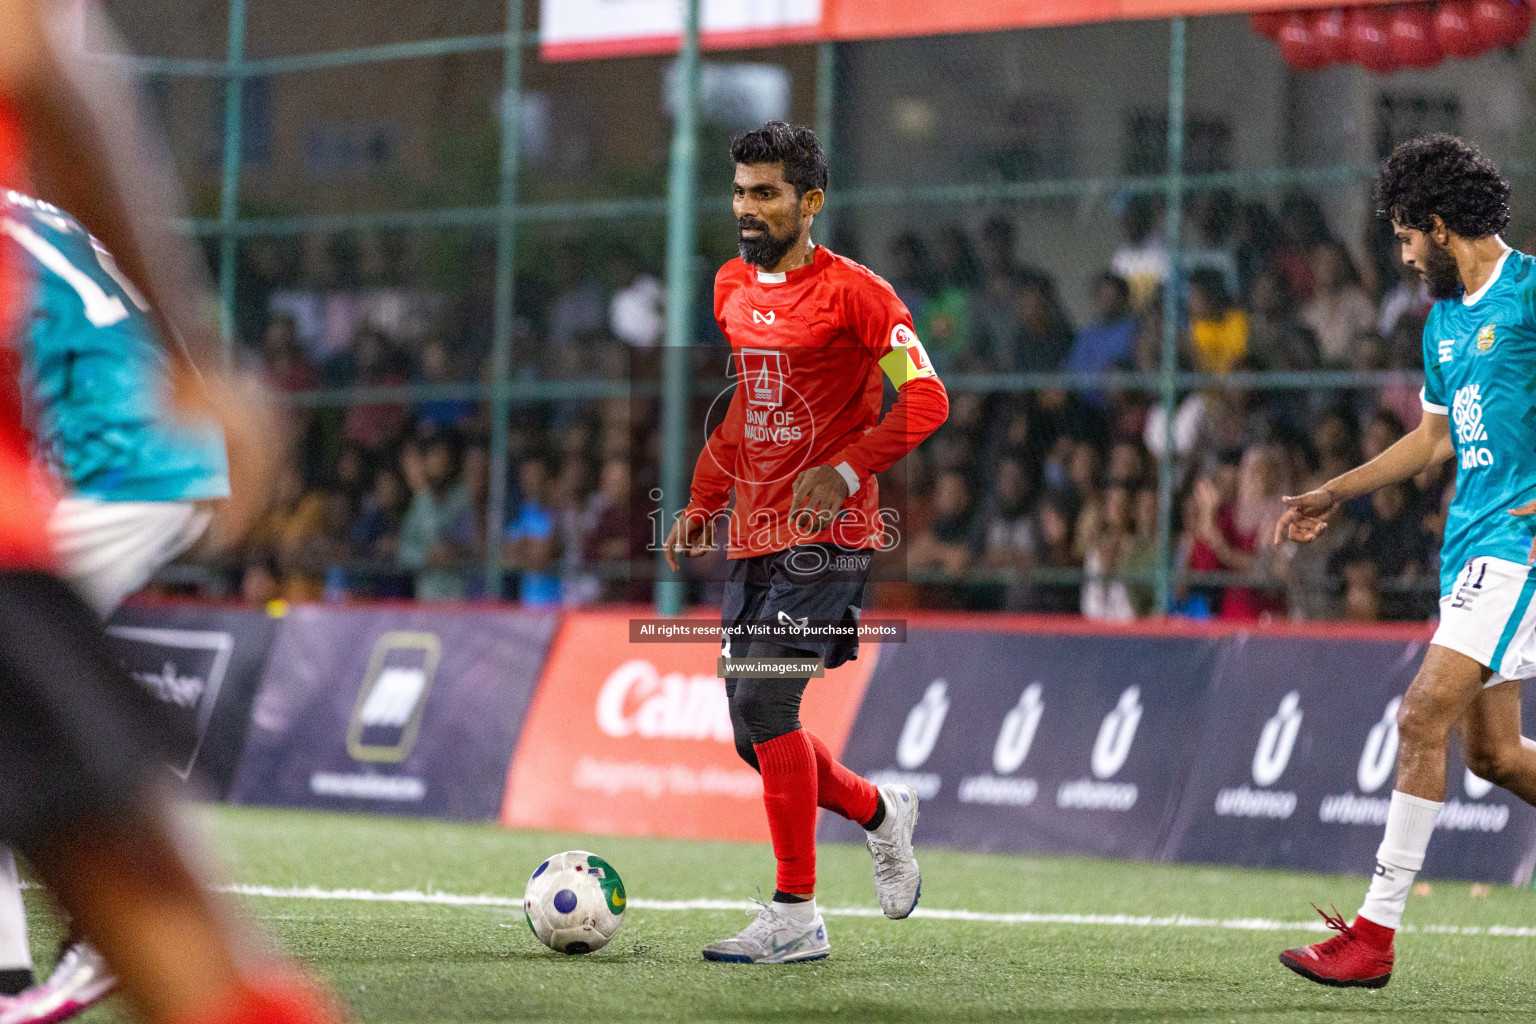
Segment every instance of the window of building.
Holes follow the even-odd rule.
[[[1168,116],[1165,110],[1148,110],[1143,108],[1131,111],[1127,122],[1125,172],[1130,175],[1161,175],[1168,171]],[[1186,118],[1184,173],[1192,174],[1218,173],[1232,170],[1232,126],[1227,120],[1197,115]]]
[[[1002,123],[995,134],[1000,139],[983,158],[988,177],[1005,181],[1025,181],[1069,177],[1076,171],[1075,146],[1076,126],[1073,108],[1068,99],[1052,96],[1018,97],[1006,103]]]
[[[311,176],[324,179],[365,176],[391,166],[398,158],[398,133],[394,125],[375,121],[351,120],[333,120],[313,124],[306,131],[304,137],[305,166]]]
[[[272,158],[274,130],[273,117],[273,79],[269,76],[258,76],[245,79],[242,95],[241,136],[241,168],[259,168],[267,166]],[[225,93],[221,88],[213,92],[211,144],[207,156],[207,164],[212,170],[221,167],[223,158],[225,115]]]
[[[1431,94],[1405,91],[1393,92],[1384,91],[1377,97],[1377,155],[1384,158],[1400,143],[1432,133],[1458,134],[1461,126],[1462,112],[1460,97],[1453,93]]]

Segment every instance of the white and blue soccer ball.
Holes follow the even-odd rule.
[[[601,948],[609,942],[622,925],[626,902],[624,886],[617,872],[602,858],[588,851],[561,852],[548,858],[535,869],[525,890],[524,907],[528,926],[538,940],[555,951],[567,954],[585,954]]]

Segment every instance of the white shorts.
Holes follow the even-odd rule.
[[[1440,598],[1440,622],[1431,642],[1458,652],[1494,671],[1486,686],[1536,676],[1536,577],[1531,566],[1497,558],[1481,556],[1469,560],[1458,576],[1450,593]]]
[[[155,572],[191,547],[205,533],[212,513],[194,502],[117,502],[77,496],[60,499],[49,521],[49,533],[66,577],[104,619],[126,598],[143,587]]]

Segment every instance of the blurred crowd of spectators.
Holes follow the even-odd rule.
[[[1180,392],[1171,425],[1165,422],[1155,389],[1112,387],[953,389],[950,422],[883,481],[885,502],[901,514],[904,542],[872,604],[1068,612],[1121,620],[1151,611],[1158,552],[1158,457],[1172,440],[1170,533],[1180,614],[1200,617],[1423,618],[1433,614],[1437,548],[1455,472],[1449,467],[1351,504],[1314,545],[1273,544],[1281,494],[1297,493],[1383,450],[1419,420],[1420,332],[1429,303],[1416,277],[1397,273],[1378,236],[1354,250],[1333,235],[1318,204],[1298,194],[1274,208],[1218,192],[1195,197],[1185,227],[1185,318],[1176,327],[1180,368],[1210,375],[1211,386]],[[287,392],[413,384],[440,386],[427,401],[295,406],[291,422],[297,455],[280,480],[273,507],[239,557],[232,580],[249,600],[372,597],[451,599],[481,596],[488,548],[507,574],[509,591],[528,604],[649,599],[659,438],[654,404],[621,397],[515,405],[506,474],[507,521],[488,538],[486,508],[492,480],[487,407],[451,385],[488,375],[487,310],[445,311],[433,299],[379,286],[372,300],[395,317],[358,317],[338,344],[325,284],[291,281],[264,294],[255,359],[273,386]],[[895,237],[881,257],[850,251],[887,277],[909,308],[939,373],[1158,371],[1163,356],[1163,294],[1172,273],[1159,206],[1138,196],[1123,206],[1121,245],[1091,287],[1093,314],[1074,324],[1043,254],[1030,254],[1008,217],[993,217],[972,234],[956,224]],[[665,328],[664,291],[656,274],[624,251],[588,260],[573,245],[553,257],[548,282],[519,282],[516,371],[521,378],[632,380],[635,354],[655,348]],[[1383,387],[1251,389],[1222,382],[1234,370],[1405,370],[1401,382]],[[698,334],[720,342],[705,308]]]
[[[1387,237],[1372,235],[1359,258],[1330,230],[1320,206],[1302,194],[1275,209],[1215,191],[1197,197],[1185,226],[1185,317],[1176,327],[1178,368],[1206,375],[1213,386],[1181,392],[1170,425],[1152,392],[1130,388],[1074,388],[956,396],[947,427],[910,460],[912,545],[907,563],[915,578],[967,576],[965,586],[914,586],[918,602],[956,607],[1081,613],[1096,618],[1129,619],[1152,611],[1158,560],[1159,457],[1172,443],[1170,549],[1178,612],[1191,617],[1408,619],[1433,615],[1439,543],[1455,477],[1450,464],[1347,506],[1319,540],[1307,546],[1273,542],[1283,494],[1299,493],[1378,453],[1418,424],[1422,326],[1431,302],[1416,276],[1397,270]],[[1123,207],[1121,244],[1093,285],[1093,315],[1074,326],[1047,270],[1021,263],[1012,223],[996,217],[973,238],[955,226],[897,237],[887,255],[892,281],[912,310],[935,363],[943,372],[1158,371],[1162,366],[1164,291],[1172,270],[1155,202],[1137,197]],[[1235,371],[1404,370],[1386,387],[1255,389],[1223,379]]]

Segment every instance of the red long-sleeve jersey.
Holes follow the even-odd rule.
[[[24,426],[18,378],[19,356],[9,343],[22,320],[28,301],[28,285],[22,264],[9,237],[0,234],[0,570],[46,568],[52,565],[51,547],[46,532],[47,504],[32,470],[29,435]],[[0,95],[0,218],[5,214],[5,190],[25,188],[25,160],[20,122],[4,95]]]
[[[881,512],[876,475],[903,458],[946,420],[949,400],[915,332],[911,316],[888,283],[869,270],[818,245],[811,264],[784,274],[768,274],[735,258],[722,267],[715,280],[714,314],[731,347],[735,385],[725,417],[712,433],[695,466],[687,516],[718,516],[735,495],[726,552],[733,559],[781,551],[800,543],[833,542],[852,548],[880,548],[889,511]],[[822,465],[835,467],[850,487],[841,515],[826,531],[808,535],[794,530],[789,517],[794,481],[801,472]],[[882,372],[899,389],[896,403],[882,419]]]

